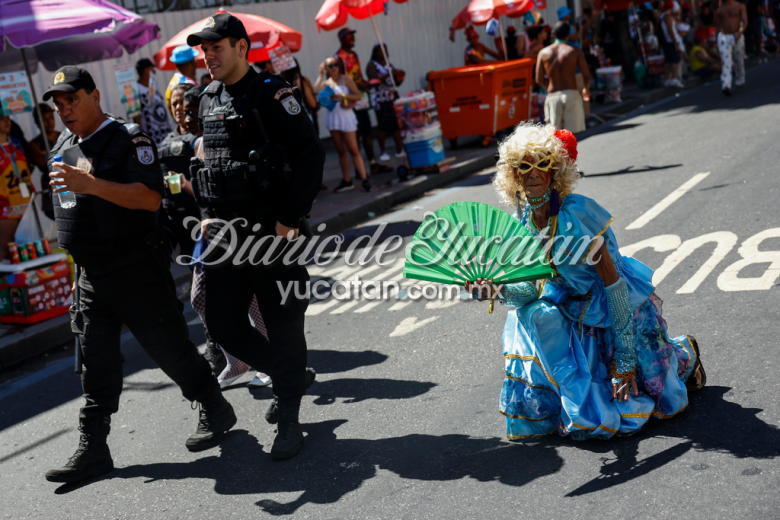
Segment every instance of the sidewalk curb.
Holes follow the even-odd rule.
[[[19,363],[29,358],[46,352],[52,348],[61,345],[74,338],[70,325],[70,315],[66,314],[29,326],[16,333],[0,338],[0,370]],[[191,274],[187,272],[175,278],[174,282],[177,287],[184,283],[191,281]],[[127,329],[123,326],[123,331]]]

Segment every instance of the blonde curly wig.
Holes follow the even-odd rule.
[[[526,195],[518,179],[514,165],[518,165],[526,157],[532,157],[535,162],[551,154],[554,158],[552,187],[562,196],[572,193],[575,186],[580,177],[579,171],[561,142],[554,134],[557,129],[554,126],[525,122],[516,126],[512,133],[498,145],[499,159],[496,166],[497,172],[493,179],[493,183],[501,203],[522,208],[527,204]]]

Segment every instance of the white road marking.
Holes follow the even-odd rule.
[[[460,298],[449,300],[439,300],[431,301],[426,304],[425,308],[430,310],[437,309],[443,309],[454,305],[462,301]]]
[[[650,248],[657,252],[667,252],[679,248],[682,242],[680,237],[677,235],[668,234],[664,235],[660,235],[646,239],[636,243],[622,247],[619,250],[620,254],[625,257],[634,257],[637,252],[646,248]]]
[[[307,316],[315,316],[320,314],[330,308],[338,304],[340,301],[332,297],[330,300],[324,303],[316,303],[309,306],[305,314]]]
[[[438,319],[438,316],[434,316],[418,322],[416,317],[410,317],[403,320],[394,330],[390,335],[390,337],[396,337],[404,335],[414,331]]]
[[[711,256],[702,266],[677,292],[678,294],[693,293],[698,287],[723,258],[728,254],[737,242],[737,237],[733,232],[721,231],[700,236],[686,241],[665,259],[662,265],[655,271],[652,281],[656,286],[676,267],[698,248],[705,244],[713,242],[717,244]]]
[[[332,311],[331,312],[330,314],[342,314],[348,310],[354,307],[360,303],[360,300],[356,299],[355,299],[344,304]]]
[[[633,222],[627,226],[626,230],[639,229],[643,227],[660,214],[686,193],[710,174],[711,172],[698,173],[638,218]]]
[[[368,312],[386,301],[382,300],[377,300],[371,302],[360,308],[355,310],[354,312],[357,313],[363,313]]]
[[[742,258],[729,266],[720,275],[717,280],[717,284],[720,289],[727,292],[738,291],[768,290],[772,288],[780,276],[780,251],[762,251],[758,249],[763,240],[780,237],[780,228],[772,228],[759,233],[745,240],[738,251]],[[744,278],[738,277],[740,271],[750,264],[771,263],[761,277]]]
[[[412,300],[402,300],[397,302],[387,310],[390,311],[396,311],[401,310],[406,307],[412,303]]]

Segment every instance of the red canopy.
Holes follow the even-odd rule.
[[[233,16],[237,17],[244,25],[251,42],[248,59],[252,63],[269,60],[268,51],[277,48],[283,43],[287,45],[291,52],[297,52],[301,47],[302,37],[301,33],[273,20],[259,16],[250,14],[231,12]],[[175,70],[175,65],[169,60],[174,49],[178,46],[186,43],[187,36],[201,30],[208,19],[204,19],[193,24],[180,32],[165,44],[153,57],[156,67],[161,70]],[[204,55],[201,49],[197,46],[198,52],[197,62],[199,67],[205,67]],[[221,9],[216,13],[223,13],[228,12]]]
[[[318,30],[324,30],[328,31],[336,29],[345,25],[350,15],[357,19],[366,19],[373,15],[381,14],[384,11],[386,0],[326,0],[315,18]],[[404,3],[408,0],[393,0],[397,3]]]
[[[506,16],[515,18],[521,16],[526,12],[537,6],[536,2],[532,0],[472,0],[467,7],[460,12],[453,20],[451,26],[451,30],[456,30],[464,28],[469,24],[476,25],[484,25],[492,18],[497,18],[500,16]],[[537,0],[543,2],[546,6],[546,0]]]

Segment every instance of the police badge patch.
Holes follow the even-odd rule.
[[[170,148],[171,152],[174,156],[181,156],[184,149],[184,143],[181,141],[173,141],[171,144]]]
[[[146,165],[150,165],[154,163],[154,155],[152,147],[146,146],[136,147],[136,152],[138,159],[140,163]]]
[[[287,112],[291,115],[296,115],[301,112],[301,108],[295,97],[291,95],[281,100],[281,103]]]

